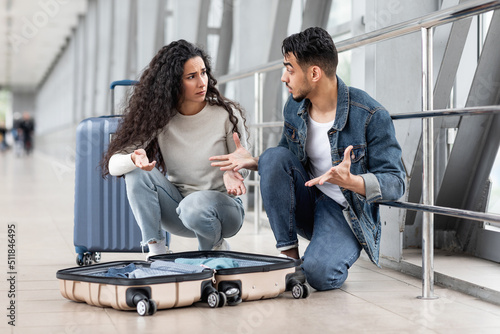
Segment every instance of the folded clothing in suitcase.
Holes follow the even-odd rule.
[[[199,301],[207,301],[210,307],[224,306],[225,300],[219,297],[220,293],[213,287],[214,270],[198,266],[159,261],[152,262],[140,261],[116,261],[87,266],[64,269],[57,272],[56,276],[60,281],[60,290],[63,297],[78,302],[85,302],[90,305],[102,307],[111,307],[118,310],[136,310],[141,315],[153,315],[157,309],[164,309],[187,306]]]

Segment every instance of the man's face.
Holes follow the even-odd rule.
[[[307,98],[308,94],[311,92],[312,88],[310,84],[307,79],[307,75],[297,63],[295,56],[292,54],[286,54],[284,58],[284,65],[286,70],[282,76],[280,81],[284,82],[292,96],[295,101],[300,102],[305,98]]]

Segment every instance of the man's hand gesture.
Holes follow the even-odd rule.
[[[351,154],[353,147],[352,145],[345,150],[344,154],[344,158],[342,162],[338,165],[330,168],[326,173],[319,177],[310,180],[305,183],[306,186],[311,187],[318,184],[322,185],[326,182],[338,185],[339,186],[353,191],[364,196],[365,192],[364,179],[360,176],[351,174],[350,170],[351,164]]]

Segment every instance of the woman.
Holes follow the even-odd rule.
[[[145,69],[126,106],[123,120],[111,143],[101,163],[104,175],[124,176],[130,205],[142,233],[142,246],[149,245],[149,256],[167,253],[168,249],[162,228],[174,235],[197,238],[200,250],[229,250],[229,245],[225,239],[235,235],[241,227],[244,219],[244,211],[241,199],[237,196],[247,193],[243,181],[249,172],[223,172],[210,166],[209,157],[216,154],[227,154],[234,151],[236,147],[233,138],[234,131],[246,142],[246,128],[241,106],[223,97],[217,89],[208,57],[203,50],[183,40],[171,43],[160,50]]]

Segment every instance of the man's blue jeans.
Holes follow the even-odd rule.
[[[183,198],[177,188],[156,168],[149,172],[137,168],[133,171],[125,175],[127,195],[132,211],[142,233],[142,245],[147,245],[149,242],[163,240],[162,229],[179,236],[197,238],[199,243],[199,250],[209,250],[221,244],[223,238],[228,238],[236,234],[240,229],[244,220],[244,209],[240,198],[234,198],[221,192],[208,190],[195,192],[190,194]]]
[[[310,285],[317,290],[326,290],[340,288],[347,277],[348,270],[359,257],[362,248],[344,217],[343,208],[336,202],[324,194],[315,187],[306,187],[304,183],[310,179],[308,174],[296,156],[286,148],[280,147],[275,147],[266,150],[260,157],[258,165],[263,203],[277,242],[276,247],[280,250],[285,250],[298,246],[297,234],[311,241],[304,254],[302,268]]]

